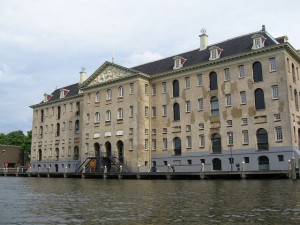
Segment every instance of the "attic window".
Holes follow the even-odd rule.
[[[48,94],[44,94],[44,102],[47,102],[51,99],[52,95]]]
[[[210,56],[209,60],[214,60],[219,59],[223,50],[223,49],[220,48],[216,46],[213,46],[209,48],[210,52]]]
[[[69,90],[65,89],[60,89],[60,98],[63,98],[68,94]]]
[[[265,46],[264,45],[266,39],[263,35],[259,34],[256,34],[252,36],[253,42],[252,50],[253,49],[259,49]]]
[[[179,69],[179,68],[183,67],[184,64],[186,60],[185,58],[178,56],[176,56],[172,59],[174,59],[174,65],[173,69]]]

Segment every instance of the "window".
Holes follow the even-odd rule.
[[[260,89],[256,89],[254,95],[255,93],[255,104],[256,110],[266,109],[265,108],[264,93],[262,89],[258,88]]]
[[[225,95],[226,101],[226,106],[231,106],[232,105],[231,98],[231,94],[227,94]]]
[[[246,92],[245,91],[241,91],[240,94],[241,104],[246,104],[247,103]]]
[[[203,109],[204,111],[204,99],[203,98],[199,98],[198,101],[198,110],[202,111]]]
[[[100,122],[100,114],[101,113],[97,112],[95,114],[95,122],[98,123]]]
[[[210,55],[211,53],[211,58],[212,60],[217,58],[217,49],[215,49],[211,50],[211,51]]]
[[[244,65],[240,65],[239,67],[238,65],[239,71],[239,78],[244,78],[245,76]]]
[[[212,152],[215,153],[221,153],[222,148],[221,141],[221,136],[217,133],[213,133],[215,134],[212,134],[211,138],[212,148]]]
[[[145,135],[148,135],[148,129],[145,129]]]
[[[245,163],[249,163],[250,162],[249,157],[244,157],[244,161]]]
[[[229,81],[230,79],[230,73],[229,68],[225,68],[224,71],[224,75],[225,81]]]
[[[156,85],[154,83],[152,86],[152,95],[156,95]]]
[[[79,133],[80,131],[80,124],[79,120],[76,120],[75,123],[75,133]]]
[[[60,119],[61,117],[61,107],[59,105],[57,108],[57,119]]]
[[[134,92],[134,84],[132,83],[130,83],[130,94],[133,94]]]
[[[167,87],[166,82],[163,82],[162,85],[162,92],[165,93],[167,92]]]
[[[205,138],[204,134],[203,134],[199,136],[199,147],[205,147]]]
[[[124,95],[124,90],[123,86],[120,86],[118,90],[118,97],[122,98]]]
[[[145,96],[146,95],[148,95],[148,84],[145,84],[144,89]]]
[[[228,144],[228,145],[232,146],[233,144],[233,132],[229,131],[231,132],[227,132]]]
[[[162,133],[165,134],[167,134],[167,128],[163,128],[163,129]]]
[[[214,116],[219,116],[219,111],[218,98],[215,96],[213,96],[210,101],[211,105],[211,115]]]
[[[144,148],[146,150],[148,150],[148,139],[145,139]]]
[[[173,117],[174,121],[179,121],[180,119],[180,107],[178,103],[174,103],[173,107],[173,111],[174,115]]]
[[[145,117],[148,117],[148,106],[145,106],[145,112],[144,113]]]
[[[163,113],[162,114],[163,116],[167,116],[167,105],[163,105],[162,107],[163,109]]]
[[[56,130],[56,136],[60,136],[60,125],[61,124],[57,123]]]
[[[118,110],[118,115],[117,119],[121,120],[122,118],[123,120],[123,110],[124,109],[120,108]]]
[[[156,107],[152,107],[152,117],[156,117]]]
[[[272,98],[274,99],[278,99],[279,97],[278,85],[274,85],[270,88],[272,88]]]
[[[232,127],[232,120],[227,120],[227,125],[228,127]]]
[[[192,160],[187,160],[187,164],[190,165],[192,165]]]
[[[179,97],[179,81],[178,80],[174,80],[173,83],[173,97]]]
[[[272,72],[276,71],[276,63],[275,58],[270,58],[269,61],[270,72]]]
[[[242,118],[242,125],[247,125],[248,123],[248,118]]]
[[[253,68],[253,78],[254,82],[261,82],[263,81],[262,68],[261,63],[257,61],[258,62],[253,63],[252,70]]]
[[[106,121],[111,121],[111,112],[112,111],[108,110],[106,112]]]
[[[281,116],[280,113],[276,113],[275,115],[274,113],[274,121],[280,121],[281,120]]]
[[[88,154],[89,148],[89,143],[86,143],[85,154]]]
[[[189,100],[187,101],[186,102],[186,112],[191,112],[191,104]]]
[[[163,150],[167,150],[168,147],[167,142],[167,138],[163,138]]]
[[[100,102],[100,93],[98,91],[95,96],[95,102]]]
[[[134,129],[133,128],[129,128],[129,134],[133,134]]]
[[[191,132],[191,125],[186,125],[186,132]]]
[[[284,155],[277,155],[278,159],[279,163],[280,162],[284,161]]]
[[[152,135],[156,135],[156,129],[152,129]]]
[[[248,130],[242,130],[243,144],[248,144],[249,143],[249,139]]]
[[[112,91],[113,90],[109,89],[107,91],[107,98],[105,99],[110,100],[112,99]]]
[[[293,62],[292,64],[292,71],[293,83],[297,82],[296,81],[295,72],[295,68]]]
[[[185,88],[188,89],[190,88],[190,78],[189,77],[185,77]]]
[[[130,106],[130,117],[132,118],[134,113],[133,106]]]
[[[129,150],[133,150],[133,139],[129,139]]]
[[[199,126],[199,130],[203,130],[204,128],[204,123],[200,123]]]
[[[258,37],[254,39],[254,44],[255,48],[260,48],[261,46],[261,42],[260,37]]]
[[[187,136],[186,139],[187,144],[187,148],[191,148],[192,146],[192,140],[191,136]]]
[[[202,86],[202,74],[198,74],[200,75],[197,75],[198,86]]]
[[[152,139],[152,150],[156,150],[157,145],[156,144],[156,139]]]
[[[298,98],[297,90],[295,88],[294,93],[294,95],[295,107],[297,111],[299,111],[299,107]]]
[[[275,127],[276,137],[276,141],[282,141],[283,140],[282,127]]]
[[[262,128],[261,128],[257,130],[256,134],[257,142],[257,146],[258,150],[267,150],[269,149],[268,140],[268,134],[266,130]]]
[[[212,72],[209,74],[210,84],[210,90],[216,90],[218,89],[217,76],[216,72]]]

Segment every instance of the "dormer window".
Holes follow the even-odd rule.
[[[253,49],[259,49],[265,46],[264,45],[266,39],[263,35],[259,34],[256,34],[252,36],[253,42],[252,50]]]
[[[68,94],[69,90],[65,89],[60,89],[60,98],[63,98]]]
[[[220,48],[216,46],[213,46],[209,48],[210,52],[210,56],[209,60],[214,60],[219,59],[223,50],[223,49]]]
[[[179,56],[176,56],[172,59],[174,59],[174,65],[173,69],[178,69],[182,67],[183,67],[184,64],[187,59],[184,58]]]
[[[47,102],[51,99],[52,95],[46,94],[45,92],[44,97],[44,102]]]

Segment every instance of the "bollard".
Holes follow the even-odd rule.
[[[293,156],[290,161],[291,171],[291,178],[292,180],[296,180],[297,179],[296,170],[296,164],[295,159]]]

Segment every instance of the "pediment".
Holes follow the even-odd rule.
[[[137,72],[133,70],[117,65],[112,63],[106,62],[100,67],[83,83],[82,87],[89,87],[98,85],[104,83],[135,75]]]

